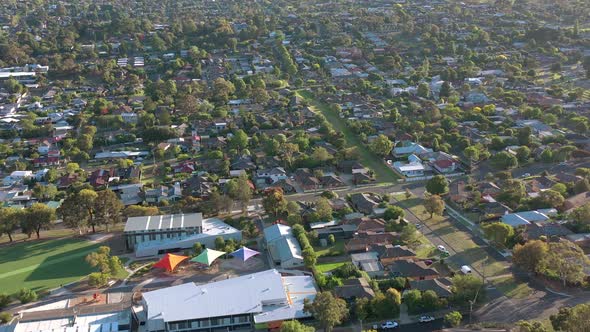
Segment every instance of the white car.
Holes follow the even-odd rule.
[[[448,251],[443,245],[439,245],[438,244],[437,249],[440,251],[444,253],[448,253]]]
[[[435,320],[436,319],[432,316],[421,316],[419,320],[420,323],[427,323]]]
[[[388,321],[381,324],[381,329],[393,329],[398,327],[400,325],[395,321]]]
[[[471,274],[472,272],[471,268],[467,265],[463,265],[462,267],[461,265],[461,272],[464,274]]]

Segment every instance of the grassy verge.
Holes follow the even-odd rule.
[[[512,276],[506,276],[493,280],[492,284],[505,295],[510,298],[519,299],[525,298],[529,296],[533,291],[526,283],[520,282]]]
[[[307,101],[312,109],[313,110],[321,112],[332,125],[336,131],[341,132],[344,136],[348,147],[357,147],[360,157],[360,161],[374,171],[378,182],[396,182],[399,178],[396,173],[385,164],[382,159],[370,151],[350,128],[346,124],[344,119],[340,118],[338,114],[330,109],[329,105],[317,100],[313,94],[309,91],[299,90],[298,93],[301,97]]]

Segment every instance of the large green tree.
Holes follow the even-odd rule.
[[[306,299],[304,305],[304,311],[312,314],[314,318],[318,320],[326,332],[332,331],[333,327],[343,322],[343,320],[348,316],[348,309],[345,301],[339,298],[334,297],[331,292],[319,292],[316,296],[312,303]]]
[[[429,193],[437,195],[441,195],[447,193],[449,189],[447,179],[442,175],[437,175],[427,181],[426,185],[426,189]]]

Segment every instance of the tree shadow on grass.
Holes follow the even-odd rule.
[[[69,238],[68,239],[50,240],[32,240],[9,246],[0,249],[0,264],[14,261],[27,259],[64,246],[66,245],[70,245],[84,241],[85,240]]]

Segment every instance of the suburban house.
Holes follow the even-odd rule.
[[[282,276],[277,270],[273,269],[200,285],[191,282],[143,293],[143,309],[146,313],[146,322],[139,322],[145,324],[147,331],[201,331],[208,332],[219,331],[254,330],[254,326],[258,329],[278,329],[283,321],[311,317],[303,310],[304,300],[313,301],[317,292],[312,276]]]
[[[392,151],[394,157],[399,158],[406,157],[413,154],[418,155],[429,152],[432,152],[432,149],[428,149],[417,143],[410,141],[401,141],[396,144]]]
[[[436,269],[427,266],[424,262],[420,261],[406,260],[396,260],[391,263],[387,265],[384,265],[386,270],[389,271],[392,276],[397,277],[405,277],[411,280],[420,280],[435,279],[440,275]]]
[[[354,278],[350,279],[344,280],[342,286],[334,287],[334,294],[338,297],[344,299],[348,301],[354,301],[355,299],[362,298],[371,299],[375,297],[375,294],[373,290],[370,286],[365,278]]]
[[[416,258],[416,253],[412,250],[404,246],[388,244],[376,244],[370,247],[374,251],[378,254],[379,260],[383,265],[388,265],[397,260],[411,260]]]
[[[367,252],[355,253],[350,255],[353,264],[361,270],[366,272],[370,277],[380,277],[384,276],[384,270],[383,266],[379,260],[377,252],[372,251]]]
[[[359,252],[367,252],[372,245],[379,244],[389,244],[398,239],[399,235],[393,232],[381,233],[367,232],[365,233],[360,233],[346,243],[345,244],[345,250],[350,253]]]
[[[419,290],[423,292],[430,290],[434,291],[438,296],[440,298],[448,298],[452,296],[451,285],[452,287],[452,280],[449,278],[435,278],[437,279],[414,280],[409,281],[409,288]]]
[[[262,178],[268,180],[270,180],[270,183],[275,183],[279,181],[280,180],[284,180],[288,179],[288,177],[286,171],[281,167],[273,167],[275,168],[267,169],[261,169],[256,171],[256,177],[258,178]]]
[[[352,194],[350,198],[352,207],[356,210],[364,214],[369,215],[373,213],[373,211],[378,205],[375,198],[371,195],[366,193],[356,193]]]
[[[299,243],[292,233],[292,227],[280,224],[275,224],[264,229],[264,235],[267,248],[274,263],[283,268],[290,268],[303,266],[304,264],[301,247]]]
[[[533,223],[539,223],[548,222],[552,217],[557,215],[557,209],[538,209],[540,210],[517,212],[504,215],[501,217],[501,221],[513,227],[515,227],[523,225],[527,225]]]

